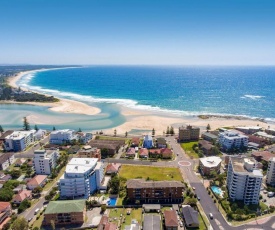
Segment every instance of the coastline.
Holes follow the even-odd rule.
[[[95,115],[101,112],[100,108],[90,106],[84,103],[67,99],[61,98],[57,98],[60,100],[57,102],[44,102],[46,103],[40,102],[25,102],[5,101],[0,103],[4,103],[26,104],[41,106],[47,106],[52,111],[64,113],[82,114],[87,115]],[[17,88],[20,86],[16,84],[24,75],[40,71],[53,70],[51,69],[38,69],[40,70],[24,71],[19,73],[12,77],[8,78],[8,84],[12,87]],[[21,87],[23,91],[31,91],[27,89],[22,87]],[[59,69],[61,68],[57,68],[55,69]]]
[[[167,127],[172,125],[175,129],[183,125],[191,125],[200,127],[203,132],[206,128],[207,124],[210,124],[212,130],[222,127],[235,126],[259,126],[267,128],[267,126],[274,127],[275,129],[275,125],[271,124],[265,123],[263,119],[251,119],[240,116],[219,116],[211,115],[189,116],[182,116],[166,113],[160,113],[149,111],[128,108],[124,106],[121,106],[121,114],[126,117],[126,122],[111,129],[103,130],[107,134],[113,134],[115,128],[118,135],[122,135],[133,130],[139,130],[143,133],[150,133],[153,128],[155,129],[157,135],[162,135],[166,131]],[[90,115],[95,115],[101,112],[100,108],[90,106],[82,102],[61,98],[57,98],[61,101],[57,102],[46,103],[38,102],[16,102],[12,101],[0,102],[3,103],[28,104],[30,105],[47,106],[51,110],[55,112]],[[31,73],[49,70],[47,69],[38,69],[40,70],[25,71],[8,78],[8,84],[15,88],[20,86],[16,83],[25,75]],[[24,90],[29,91],[28,89],[21,88]],[[32,114],[28,118],[32,119]],[[37,120],[42,119],[36,117]]]

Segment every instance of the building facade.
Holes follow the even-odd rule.
[[[58,130],[54,131],[51,132],[49,140],[50,144],[56,144],[58,145],[66,143],[70,143],[73,139],[77,140],[78,138],[74,130],[66,129],[62,130]]]
[[[201,158],[199,160],[199,164],[200,170],[203,175],[211,175],[209,174],[214,171],[219,174],[220,170],[222,159],[219,157],[211,156],[213,157],[209,157]]]
[[[189,125],[185,127],[179,127],[179,134],[178,138],[179,142],[185,142],[195,140],[199,140],[200,132],[200,128],[196,127],[193,127]]]
[[[144,148],[152,148],[154,146],[153,141],[153,140],[152,136],[148,135],[147,134],[144,138],[143,145]]]
[[[34,130],[30,130],[28,131],[14,131],[9,135],[5,137],[4,145],[4,149],[7,151],[12,151],[17,152],[24,151],[30,144],[34,142],[34,135],[36,131]]]
[[[52,169],[56,167],[57,166],[56,164],[57,160],[59,157],[59,151],[58,149],[54,149],[52,150],[38,150],[34,151],[34,154],[33,163],[36,174],[46,175],[50,175],[52,171]]]
[[[230,157],[229,159],[227,179],[227,185],[229,196],[233,201],[238,200],[242,200],[246,205],[253,204],[259,204],[259,198],[260,192],[263,176],[261,170],[257,169],[257,162],[252,158],[248,158]]]
[[[99,190],[104,176],[103,164],[100,161],[99,163],[97,158],[72,158],[66,167],[65,173],[60,177],[59,183],[60,197],[63,199],[68,199],[87,198],[91,194]]]
[[[269,161],[266,177],[266,182],[268,185],[275,186],[275,157],[272,157]]]
[[[85,145],[87,146],[82,146],[84,147],[77,152],[79,158],[98,158],[99,162],[101,159],[101,151],[100,149],[95,147],[93,148],[89,145]]]
[[[239,133],[230,131],[224,131],[226,132],[221,132],[219,135],[219,143],[221,146],[225,151],[229,151],[234,148],[239,149],[243,148],[247,148],[248,144],[248,137]]]
[[[0,202],[0,226],[6,218],[12,215],[12,210],[10,202]]]
[[[179,203],[183,202],[183,194],[185,187],[181,182],[177,181],[146,181],[143,179],[131,179],[126,182],[128,200],[133,203]]]
[[[13,164],[15,160],[14,155],[13,153],[4,153],[0,155],[0,170],[6,170],[9,166]]]

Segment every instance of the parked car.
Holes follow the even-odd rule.
[[[199,196],[197,197],[198,201],[200,201],[200,197]]]
[[[213,215],[214,214],[210,213],[209,214],[210,219],[213,219]]]
[[[29,222],[33,219],[31,218],[29,218],[28,221]]]

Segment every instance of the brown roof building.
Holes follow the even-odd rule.
[[[22,190],[22,191],[15,195],[15,196],[12,201],[13,203],[18,204],[19,204],[26,199],[31,199],[32,197],[32,192],[28,190]]]
[[[256,160],[259,162],[263,160],[267,162],[273,157],[275,156],[275,154],[273,154],[268,151],[256,151],[258,152],[254,151],[256,152],[252,152],[251,156]]]
[[[121,164],[119,163],[111,163],[107,165],[106,170],[106,174],[113,174],[113,173],[117,174],[121,166]]]
[[[126,157],[130,158],[134,158],[136,153],[135,150],[135,148],[131,147],[132,148],[128,148],[128,149],[125,155],[126,155]]]
[[[198,143],[199,147],[203,152],[206,155],[210,155],[214,154],[214,147],[216,146],[212,145],[209,141],[204,140],[200,140]]]
[[[89,143],[90,146],[95,147],[101,149],[101,156],[103,157],[107,157],[105,156],[103,156],[103,154],[102,150],[105,149],[107,150],[107,156],[111,156],[115,155],[118,151],[125,143],[125,141],[123,140],[91,140]]]
[[[138,137],[133,137],[131,141],[132,142],[131,146],[134,147],[138,147],[140,142],[140,138]]]
[[[31,190],[33,190],[35,188],[41,186],[39,187],[43,187],[46,184],[47,180],[47,176],[45,175],[37,175],[31,179],[27,184],[27,188]]]
[[[178,224],[177,215],[175,210],[165,210],[164,212],[165,226],[167,230],[169,229],[170,230],[177,230],[178,228]]]
[[[0,202],[0,224],[2,224],[6,218],[10,216],[12,213],[11,204],[8,202]]]
[[[141,148],[139,151],[139,157],[142,158],[148,158],[149,154],[149,152],[147,148]]]
[[[199,140],[200,130],[201,129],[197,127],[193,127],[189,125],[185,127],[179,127],[179,137],[178,135],[179,142],[186,142],[194,140]]]
[[[131,179],[126,182],[128,200],[133,203],[181,203],[183,200],[183,194],[185,186],[180,182],[178,181],[146,181],[143,179]]]
[[[171,149],[167,148],[163,148],[159,149],[150,149],[149,151],[149,155],[151,158],[155,158],[159,157],[164,159],[168,159],[172,158],[173,154],[173,151]]]
[[[100,162],[101,158],[101,150],[97,148],[93,148],[89,145],[85,145],[87,146],[83,146],[83,148],[78,151],[78,157],[81,158],[98,158]]]

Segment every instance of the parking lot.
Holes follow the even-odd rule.
[[[262,190],[260,194],[262,195],[262,200],[260,201],[263,201],[266,205],[270,206],[271,205],[275,206],[275,196],[271,197],[266,196],[268,195],[268,194],[266,190]],[[265,200],[267,201],[264,201]]]

